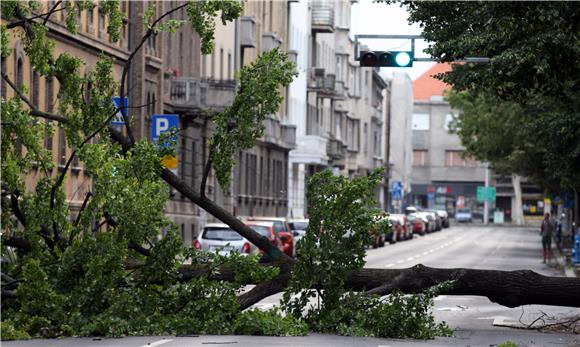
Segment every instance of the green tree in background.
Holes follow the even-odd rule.
[[[410,21],[420,23],[424,36],[431,44],[427,51],[439,62],[451,62],[469,57],[489,57],[490,62],[481,64],[467,63],[453,65],[453,71],[437,76],[454,87],[448,98],[452,106],[461,111],[457,123],[458,133],[469,153],[481,160],[490,161],[500,171],[527,176],[546,188],[555,191],[580,189],[580,64],[577,59],[580,54],[580,4],[576,2],[408,2],[404,3],[410,14]]]

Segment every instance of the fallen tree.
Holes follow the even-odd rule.
[[[219,11],[225,21],[240,15],[239,2],[187,2],[150,21],[148,31],[131,53],[118,83],[113,79],[111,59],[103,57],[86,77],[80,78],[80,60],[65,53],[55,58],[45,29],[39,24],[65,5],[72,23],[80,9],[58,2],[45,13],[36,14],[29,3],[2,2],[3,16],[12,21],[2,28],[2,37],[8,37],[9,30],[24,30],[27,50],[35,72],[57,79],[61,86],[58,114],[39,110],[3,70],[2,79],[13,89],[14,98],[2,101],[3,138],[2,149],[2,255],[6,261],[2,269],[3,322],[33,336],[150,334],[206,332],[221,333],[243,333],[254,316],[275,321],[288,329],[277,333],[304,333],[303,320],[314,330],[351,334],[426,337],[447,333],[443,326],[435,325],[428,311],[430,299],[438,293],[488,296],[492,301],[511,307],[530,303],[579,307],[579,279],[543,277],[530,271],[502,271],[459,269],[437,269],[420,266],[399,270],[364,269],[364,256],[370,240],[369,229],[376,220],[372,190],[380,178],[380,172],[352,180],[325,172],[312,178],[308,199],[312,207],[309,230],[301,246],[301,259],[293,260],[206,195],[205,185],[213,168],[220,185],[228,187],[235,149],[250,148],[263,132],[263,117],[277,110],[281,101],[279,87],[288,85],[294,75],[293,65],[277,50],[266,53],[240,71],[239,92],[231,108],[212,117],[216,125],[199,189],[195,189],[160,164],[162,156],[173,150],[134,138],[128,118],[124,134],[108,124],[119,109],[110,105],[112,95],[127,95],[127,72],[134,56],[148,38],[161,30],[171,30],[180,23],[164,20],[168,14],[186,6],[193,26],[203,34],[202,50],[211,48],[208,19]],[[168,185],[255,244],[267,255],[261,262],[252,257],[224,257],[200,253],[184,245],[162,213],[168,197]],[[78,216],[72,220],[62,185],[75,156],[85,163],[94,181],[95,189],[86,196]],[[41,145],[46,125],[38,119],[52,120],[64,128],[72,153],[62,171],[51,177],[52,158]],[[416,312],[422,329],[395,331],[386,325],[379,330],[369,330],[370,318],[410,311]],[[269,295],[284,292],[284,308],[290,316],[261,316],[256,311],[242,312]],[[46,173],[32,192],[25,189],[22,178],[34,164]],[[116,20],[120,14],[117,2],[103,2],[102,11]],[[322,305],[306,314],[308,300],[316,295],[322,298]],[[419,300],[406,300],[399,293],[428,293]],[[2,60],[10,55],[8,38],[2,41]],[[245,284],[257,284],[249,292],[239,292]],[[84,99],[82,92],[90,84],[91,98]],[[388,306],[377,298],[387,295],[392,298]],[[17,147],[21,144],[28,150],[24,157]],[[348,306],[347,315],[336,310]],[[157,240],[163,228],[168,234]],[[359,331],[347,327],[358,324]]]

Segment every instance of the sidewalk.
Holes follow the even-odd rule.
[[[558,266],[562,267],[563,270],[566,277],[577,277],[575,266],[572,264],[567,264],[565,255],[560,248],[556,247],[555,246],[553,254],[555,259]]]

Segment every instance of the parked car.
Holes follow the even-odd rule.
[[[424,212],[430,213],[433,218],[434,218],[435,224],[435,231],[439,231],[442,230],[442,220],[441,218],[436,211],[437,210],[424,210]]]
[[[203,229],[203,230],[193,244],[194,248],[224,255],[230,254],[232,252],[238,252],[242,254],[257,254],[260,250],[244,238],[238,233],[225,224],[217,223],[208,223]]]
[[[303,238],[306,232],[308,225],[309,220],[307,219],[292,219],[294,220],[289,220],[288,223],[293,232],[294,240],[296,244],[301,238]]]
[[[471,210],[469,209],[463,208],[465,209],[458,209],[455,215],[455,218],[457,222],[473,222],[473,216]]]
[[[390,214],[389,218],[393,224],[397,232],[396,236],[397,240],[407,240],[412,238],[412,227],[406,215],[402,214]]]
[[[384,230],[380,227],[382,223],[381,223],[384,217],[382,216],[378,216],[376,221],[377,223],[371,227],[370,231],[372,240],[372,247],[374,248],[383,247],[388,239],[390,243],[396,242],[395,234],[392,227],[391,230]]]
[[[267,237],[271,243],[273,245],[277,247],[283,251],[283,246],[278,234],[275,229],[275,223],[266,221],[246,221],[246,225],[247,225],[261,235]]]
[[[436,231],[436,223],[435,218],[432,213],[427,212],[423,211],[419,211],[421,212],[417,212],[417,215],[425,221],[426,225],[426,232],[428,233]]]
[[[412,226],[412,230],[413,234],[425,235],[427,232],[428,225],[428,221],[425,217],[421,217],[416,213],[412,213],[407,216]]]
[[[245,220],[248,221],[269,221],[274,222],[274,227],[282,243],[284,253],[291,257],[295,257],[295,243],[292,231],[285,217],[250,217]]]
[[[450,224],[449,221],[449,217],[447,211],[443,210],[436,210],[437,215],[438,214],[442,221],[442,227],[445,228],[449,228]]]
[[[405,214],[407,215],[411,214],[414,214],[418,212],[418,209],[416,207],[412,206],[409,206],[405,208]]]

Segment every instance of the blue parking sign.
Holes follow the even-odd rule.
[[[124,120],[124,116],[127,116],[127,108],[129,104],[129,102],[128,97],[124,97],[124,99],[123,108],[117,112],[117,113],[112,119],[111,124],[114,125],[123,125],[125,124]],[[121,106],[121,98],[117,96],[113,98],[113,102],[116,108],[120,108]]]
[[[162,134],[171,131],[179,130],[179,118],[177,114],[170,114],[166,115],[153,115],[152,120],[152,131],[151,138],[153,142],[157,142]],[[177,133],[171,138],[177,140]],[[165,146],[168,144],[161,144],[160,145]]]

